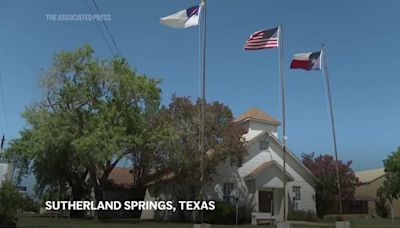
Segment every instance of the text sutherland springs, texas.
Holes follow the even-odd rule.
[[[122,202],[118,201],[99,201],[97,204],[93,201],[45,201],[45,210],[52,210],[56,211],[61,210],[92,210],[94,211],[101,210],[159,210],[176,211],[177,207],[181,210],[193,211],[198,210],[215,210],[215,201],[178,201],[178,205],[174,205],[174,201],[126,201]]]

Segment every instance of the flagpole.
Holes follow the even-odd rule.
[[[5,136],[4,133],[1,139],[0,148],[0,162],[2,159],[1,157],[3,153],[3,149],[5,140]]]
[[[200,191],[200,195],[201,201],[204,201],[204,188],[205,186],[204,175],[205,159],[204,161],[205,147],[205,103],[206,105],[205,98],[206,94],[205,83],[206,78],[205,71],[206,47],[206,9],[205,0],[201,0],[200,13],[204,15],[204,20],[201,14],[200,16],[200,24],[199,28],[200,34],[200,41],[199,39],[200,45],[201,65],[200,69],[201,87],[201,112],[200,117],[201,115],[200,122],[200,144],[201,162],[200,167],[201,171],[200,182],[201,186]],[[205,223],[204,222],[204,212],[205,211],[201,210],[201,224]],[[203,29],[202,31],[201,28],[204,22]]]
[[[285,99],[285,79],[284,74],[283,53],[283,38],[282,25],[279,25],[279,65],[280,79],[281,89],[282,121],[282,137],[283,159],[283,189],[284,195],[283,202],[284,206],[283,213],[283,221],[286,222],[287,215],[286,200],[287,202],[286,196],[287,198],[286,181],[287,183],[286,176],[286,120]]]
[[[336,134],[334,119],[333,110],[332,100],[331,96],[330,83],[328,74],[328,70],[325,58],[325,48],[324,44],[322,44],[321,57],[322,64],[322,69],[323,75],[325,79],[327,97],[328,101],[328,106],[331,122],[332,129],[333,143],[335,155],[336,163],[335,161],[336,176],[337,180],[338,196],[340,215],[341,220],[343,220],[343,214],[342,199],[341,188],[339,172],[339,162],[337,149]]]

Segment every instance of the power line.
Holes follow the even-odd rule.
[[[9,126],[8,119],[7,111],[5,105],[5,101],[4,90],[2,80],[2,75],[0,72],[0,89],[2,104],[3,112],[6,124],[7,132],[9,134],[10,134],[10,130]]]
[[[115,40],[108,27],[106,22],[103,19],[102,22],[105,28],[113,43],[119,55],[119,57],[122,57],[122,55],[116,41]],[[99,14],[102,14],[95,0],[92,0],[93,3],[96,9]]]
[[[112,48],[111,47],[111,46],[104,33],[99,24],[97,20],[95,20],[96,26],[100,33],[107,46],[107,47],[110,52],[113,57],[115,54]],[[94,14],[89,4],[88,0],[85,0],[85,4],[86,2],[87,7],[92,15]]]

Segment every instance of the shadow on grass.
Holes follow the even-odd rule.
[[[79,227],[87,228],[129,228],[133,227],[138,228],[193,228],[193,223],[187,223],[157,222],[149,220],[145,221],[138,219],[109,219],[96,221],[90,218],[84,219],[75,219],[61,218],[57,219],[53,217],[40,216],[36,215],[30,216],[22,215],[19,219],[17,227],[20,228],[81,228]],[[395,224],[393,225],[391,219],[349,219],[352,228],[400,228],[400,220],[395,220]],[[330,221],[321,221],[318,223],[301,222],[293,222],[293,228],[327,228],[334,227],[334,222]],[[249,224],[243,225],[213,225],[210,227],[219,228],[235,227],[240,228],[255,228],[258,226],[253,226]],[[275,227],[268,225],[263,225],[257,227]]]

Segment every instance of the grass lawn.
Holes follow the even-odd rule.
[[[188,228],[192,228],[193,224],[153,222],[145,222],[138,220],[121,220],[104,222],[89,220],[91,219],[74,219],[58,218],[60,219],[35,216],[20,216],[18,223],[18,227],[23,228],[78,228],[82,227],[87,228],[133,228],[131,227],[140,228]],[[364,227],[367,228],[400,228],[400,220],[396,220],[393,226],[390,219],[351,219],[351,227],[360,228]],[[309,223],[305,224],[299,224],[302,222],[294,222],[292,228],[304,228],[308,227],[315,228],[325,228],[334,227],[334,222],[324,221],[322,223],[316,224]],[[246,228],[254,228],[257,226],[247,225],[212,225],[212,227],[221,228],[231,227]],[[257,227],[273,227],[269,225],[261,225]]]
[[[140,228],[189,228],[193,228],[193,224],[185,223],[171,223],[157,222],[134,220],[122,220],[102,222],[98,221],[94,221],[90,219],[76,219],[58,218],[60,219],[35,216],[21,216],[17,224],[17,228],[81,228],[79,227],[86,228],[133,228],[131,227]],[[212,225],[212,227],[222,228],[229,227],[235,227],[235,225]],[[254,226],[248,225],[239,225],[237,227],[241,228],[254,228]]]
[[[362,227],[369,228],[400,228],[400,219],[396,219],[392,225],[392,219],[352,219],[350,220],[351,224],[351,227],[362,228]]]

